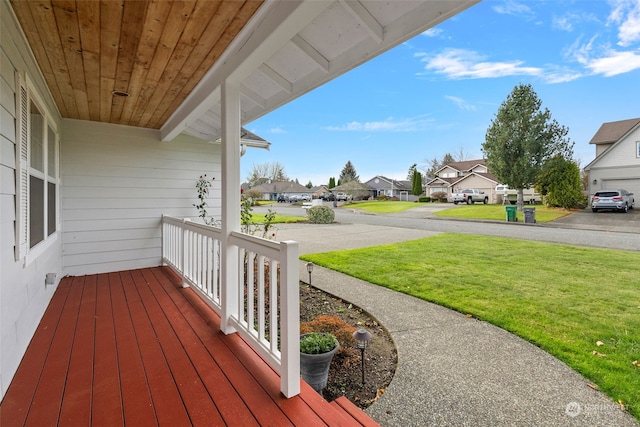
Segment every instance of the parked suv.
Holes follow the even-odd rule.
[[[596,192],[592,197],[591,206],[593,212],[596,212],[601,209],[610,209],[625,212],[635,207],[635,203],[633,194],[623,189],[618,189],[614,190],[601,190]]]

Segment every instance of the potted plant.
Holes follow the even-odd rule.
[[[339,348],[339,343],[334,335],[328,333],[316,332],[306,333],[300,336],[300,369],[302,378],[319,393],[325,388],[327,384],[329,367],[333,357]]]

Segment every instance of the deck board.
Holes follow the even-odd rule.
[[[3,427],[24,426],[90,426],[159,425],[185,426],[194,425],[219,426],[361,426],[359,422],[326,401],[303,381],[300,396],[287,399],[279,392],[280,377],[238,334],[225,335],[220,332],[220,318],[190,289],[177,288],[175,278],[166,267],[144,269],[68,278],[61,281],[0,406],[0,423]]]
[[[95,276],[90,277],[79,277],[73,286],[83,286],[82,302],[80,306],[74,338],[71,351],[71,356],[65,389],[69,391],[62,402],[60,417],[61,422],[78,425],[89,425],[91,418],[91,394],[85,391],[92,389],[94,349],[93,343],[95,338],[94,322],[96,303],[96,283]]]
[[[139,307],[139,297],[135,298],[136,294],[125,296],[124,287],[130,287],[134,286],[129,275],[122,275],[118,283],[110,283],[112,294],[112,303],[114,315],[114,325],[116,333],[116,344],[118,351],[118,358],[122,397],[124,404],[123,417],[126,425],[135,425],[152,424],[157,421],[149,383],[146,375],[145,366],[130,311]]]

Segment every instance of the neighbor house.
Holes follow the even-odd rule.
[[[271,367],[249,377],[263,385],[273,371],[280,377],[279,392],[288,398],[300,393],[298,369],[298,260],[296,242],[272,242],[240,233],[240,157],[243,150],[243,126],[473,5],[477,0],[368,2],[350,1],[93,1],[68,2],[0,0],[0,298],[0,392],[3,397],[0,425],[36,414],[42,406],[68,404],[69,414],[79,416],[90,405],[104,416],[125,414],[118,399],[99,404],[91,394],[92,369],[106,352],[96,344],[95,353],[83,353],[83,363],[62,363],[69,371],[53,368],[41,371],[78,386],[75,400],[65,398],[62,389],[37,388],[49,375],[34,376],[34,372],[60,353],[42,347],[46,341],[57,350],[76,348],[80,340],[107,336],[102,343],[114,351],[113,310],[96,312],[68,309],[64,302],[86,297],[100,308],[103,302],[150,302],[150,295],[122,299],[111,293],[133,283],[114,281],[125,276],[139,286],[151,286],[166,279],[154,279],[158,266],[168,265],[184,286],[190,286],[219,317],[219,331],[225,339],[228,348],[241,348],[241,341]],[[279,320],[272,318],[273,333],[266,334],[264,318],[256,319],[241,299],[245,282],[264,290],[265,276],[241,265],[249,257],[271,265],[271,289],[279,288]],[[195,215],[196,180],[204,174],[213,179],[208,201],[210,214],[221,219],[220,229],[184,220]],[[18,371],[37,382],[21,381],[9,388],[33,336],[30,362]],[[76,329],[54,334],[56,326],[69,326],[68,316],[83,314]],[[159,333],[187,333],[186,327],[155,327]],[[88,383],[75,382],[89,367]],[[90,292],[80,292],[80,283],[91,283]],[[150,401],[139,408],[165,408]],[[240,408],[226,402],[217,409]],[[172,379],[171,373],[156,378]],[[251,412],[263,406],[249,406]],[[176,307],[187,309],[179,300]]]
[[[305,194],[310,195],[310,189],[300,184],[293,181],[271,181],[253,187],[248,191],[262,194],[262,200],[277,200],[280,195],[288,198],[294,196],[301,196]]]
[[[330,191],[327,185],[320,185],[318,186],[314,186],[309,189],[313,198],[319,198],[325,194],[330,193]]]
[[[373,196],[376,197],[385,196],[390,198],[395,197],[401,200],[406,200],[413,201],[417,200],[417,196],[411,194],[412,188],[412,182],[405,180],[396,180],[378,175],[365,182],[365,184],[372,188],[374,193]]]
[[[596,157],[584,169],[588,172],[589,192],[590,196],[600,189],[617,189],[621,188],[634,193],[637,199],[640,194],[640,118],[603,123],[589,143],[594,144]]]
[[[477,159],[468,161],[452,162],[438,169],[435,174],[437,176],[426,186],[428,195],[440,192],[446,193],[448,200],[454,192],[455,193],[465,189],[478,189],[485,192],[489,198],[489,203],[494,203],[498,202],[495,189],[498,182],[494,175],[489,172],[484,159]]]

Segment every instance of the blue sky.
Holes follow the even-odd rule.
[[[404,180],[410,166],[416,162],[420,171],[430,159],[463,152],[468,159],[482,158],[481,146],[486,132],[500,105],[518,83],[530,83],[554,119],[569,129],[569,137],[575,142],[574,157],[583,168],[595,157],[595,148],[587,143],[602,123],[640,117],[640,0],[510,1],[486,0],[287,105],[247,125],[249,130],[272,142],[271,150],[250,149],[241,160],[241,180],[245,179],[255,164],[278,162],[284,166],[287,176],[302,183],[327,184],[330,176],[337,178],[347,161],[351,160],[362,182],[379,175]]]

